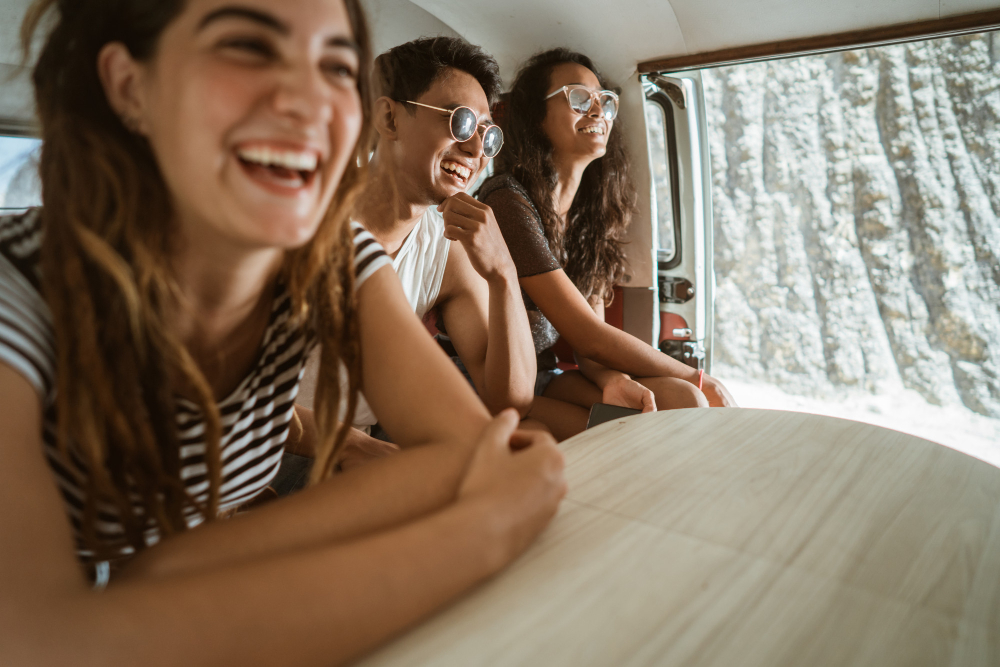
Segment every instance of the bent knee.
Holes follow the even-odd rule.
[[[677,378],[656,378],[655,386],[650,387],[653,391],[656,398],[657,408],[661,410],[673,409],[709,407],[708,399],[700,389],[690,382]]]

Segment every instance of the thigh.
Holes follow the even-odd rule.
[[[645,386],[654,393],[657,409],[661,410],[685,408],[709,407],[709,403],[703,392],[689,382],[678,378],[664,377],[635,378],[635,380]]]
[[[543,396],[534,399],[526,421],[541,422],[559,442],[583,431],[586,427],[589,415],[589,409],[576,405]]]
[[[548,398],[586,408],[588,411],[593,404],[602,401],[602,391],[578,370],[573,370],[562,373],[551,380],[543,393],[543,397]]]

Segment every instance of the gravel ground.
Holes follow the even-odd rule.
[[[864,422],[910,434],[945,445],[1000,467],[1000,420],[986,417],[959,406],[936,406],[928,403],[916,392],[908,390],[891,395],[847,394],[840,402],[788,394],[771,385],[721,378],[741,407],[785,410],[813,413]]]

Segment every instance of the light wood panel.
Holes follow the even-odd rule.
[[[531,549],[507,571],[429,621],[370,656],[363,665],[918,665],[998,665],[1000,654],[1000,469],[919,438],[855,422],[789,412],[730,409],[661,412],[608,423],[565,442],[570,491],[554,522]]]

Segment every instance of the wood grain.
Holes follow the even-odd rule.
[[[905,434],[845,420],[779,411],[730,409],[659,412],[611,422],[564,442],[570,491],[554,522],[525,555],[500,576],[365,660],[363,665],[998,665],[1000,654],[1000,470],[956,451]]]
[[[1000,25],[1000,10],[993,9],[983,11],[941,18],[817,36],[756,44],[686,55],[666,57],[638,63],[638,73],[674,72],[712,66],[719,66],[850,49],[876,46],[907,41],[930,39],[997,29]]]

